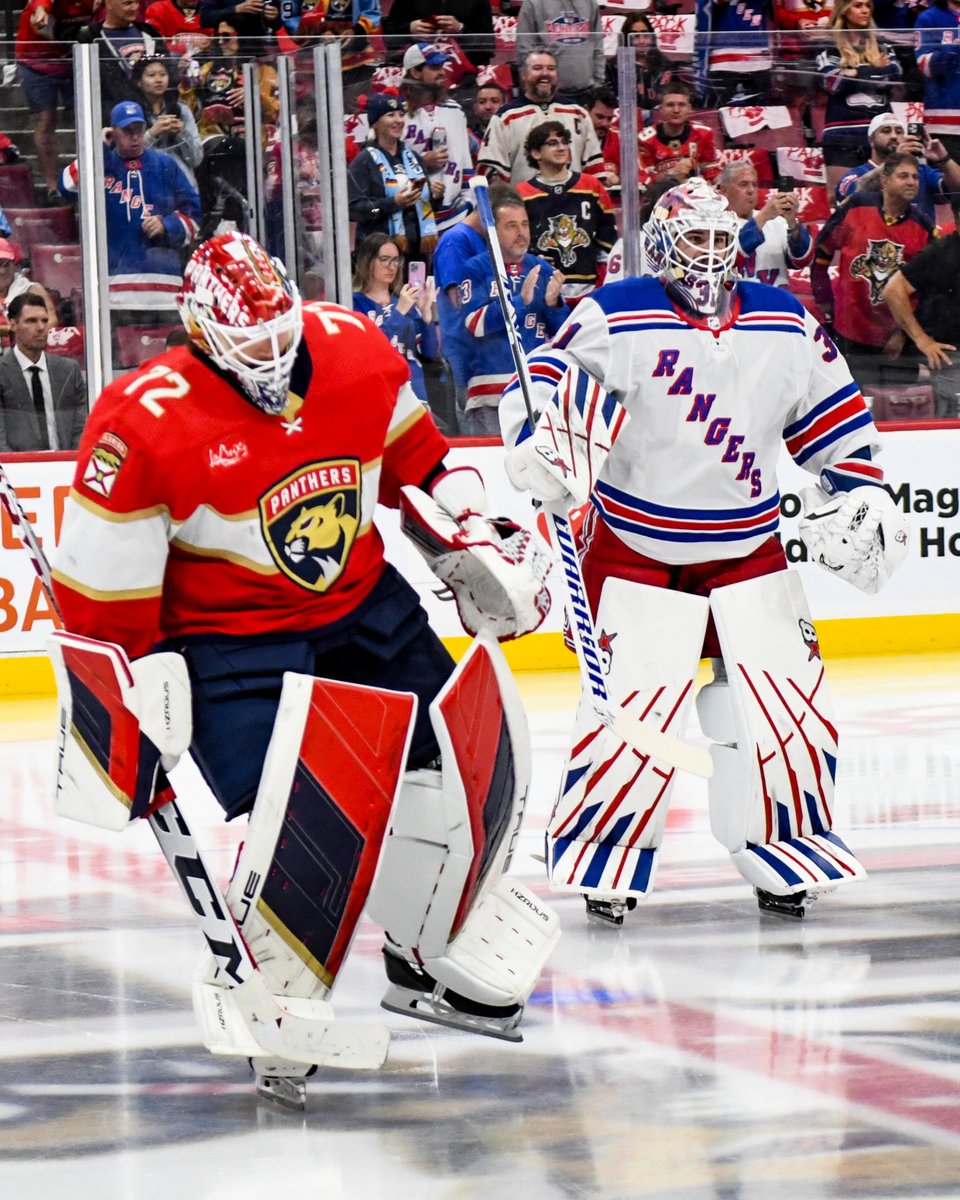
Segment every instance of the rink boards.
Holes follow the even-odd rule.
[[[960,488],[955,467],[960,453],[960,428],[926,426],[884,431],[881,465],[911,526],[911,545],[907,561],[879,596],[866,596],[803,561],[797,533],[800,489],[810,485],[812,477],[796,466],[784,451],[779,473],[782,495],[782,534],[788,557],[800,570],[823,646],[828,655],[960,649]],[[0,694],[52,694],[52,677],[43,646],[56,621],[5,510],[0,515]],[[75,455],[3,455],[4,466],[48,554],[56,538],[74,469]],[[416,586],[435,626],[455,653],[467,643],[452,604],[437,599],[438,584],[416,551],[400,533],[395,512],[380,509],[378,518],[389,557]],[[450,449],[448,463],[478,466],[486,482],[492,509],[528,526],[536,519],[528,500],[511,489],[502,468],[503,447],[485,443],[461,443]],[[562,608],[554,572],[550,573],[554,605],[541,631],[506,649],[515,668],[548,669],[574,666],[560,636]]]

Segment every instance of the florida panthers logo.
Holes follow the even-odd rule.
[[[882,294],[887,283],[899,268],[903,257],[903,246],[891,241],[869,239],[867,252],[856,257],[851,263],[850,274],[855,278],[864,278],[869,284],[871,305],[878,306],[882,303]]]
[[[549,219],[547,228],[539,237],[536,244],[539,251],[543,253],[553,251],[558,254],[562,266],[566,269],[575,263],[578,249],[589,247],[591,243],[588,234],[578,226],[574,218],[566,213]]]
[[[360,467],[356,459],[316,462],[302,468],[273,487],[259,501],[261,528],[274,561],[283,573],[308,590],[323,593],[334,584],[344,570],[360,524]]]

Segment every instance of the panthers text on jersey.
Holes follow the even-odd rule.
[[[870,457],[879,442],[873,420],[844,361],[824,331],[793,296],[781,289],[750,281],[740,282],[731,312],[724,321],[687,318],[674,307],[659,279],[634,278],[606,285],[580,303],[552,344],[529,355],[535,410],[543,409],[570,363],[586,371],[623,405],[633,420],[619,433],[590,497],[601,518],[633,551],[664,563],[681,564],[738,558],[754,552],[778,527],[780,505],[776,468],[783,440],[796,462],[821,477],[828,490],[882,482],[882,474]],[[526,410],[516,381],[507,388],[499,409],[505,444],[513,445],[526,424]]]
[[[214,636],[304,633],[346,616],[371,592],[383,569],[383,543],[372,519],[377,502],[396,506],[402,485],[419,484],[442,459],[447,445],[409,385],[406,364],[369,319],[328,303],[305,307],[303,337],[293,368],[288,406],[281,417],[256,409],[206,358],[182,346],[113,381],[98,398],[87,423],[54,567],[56,594],[70,631],[119,643],[132,658],[147,652],[161,639],[191,635]]]

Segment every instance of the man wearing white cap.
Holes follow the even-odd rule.
[[[937,138],[905,133],[903,125],[893,113],[886,112],[874,116],[868,128],[868,138],[870,145],[870,159],[865,163],[848,171],[839,181],[836,190],[836,199],[838,203],[858,191],[879,190],[882,164],[896,151],[910,152],[918,159],[920,191],[914,203],[930,220],[935,220],[935,205],[950,203],[950,194],[960,192],[960,165],[952,159],[943,143]]]
[[[446,68],[452,57],[437,45],[421,42],[408,47],[403,59],[404,76],[401,85],[407,119],[403,136],[403,143],[422,158],[431,183],[440,182],[444,188],[434,207],[437,227],[440,232],[456,224],[467,216],[473,206],[468,184],[473,168],[466,114],[460,104],[448,97]]]

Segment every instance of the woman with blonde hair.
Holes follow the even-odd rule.
[[[828,95],[823,136],[823,147],[828,194],[832,195],[843,173],[865,161],[869,153],[868,128],[873,117],[889,109],[894,91],[902,76],[902,70],[890,47],[880,38],[873,20],[873,0],[837,0],[828,27],[832,31],[833,45],[824,49],[818,56],[817,67]]]

